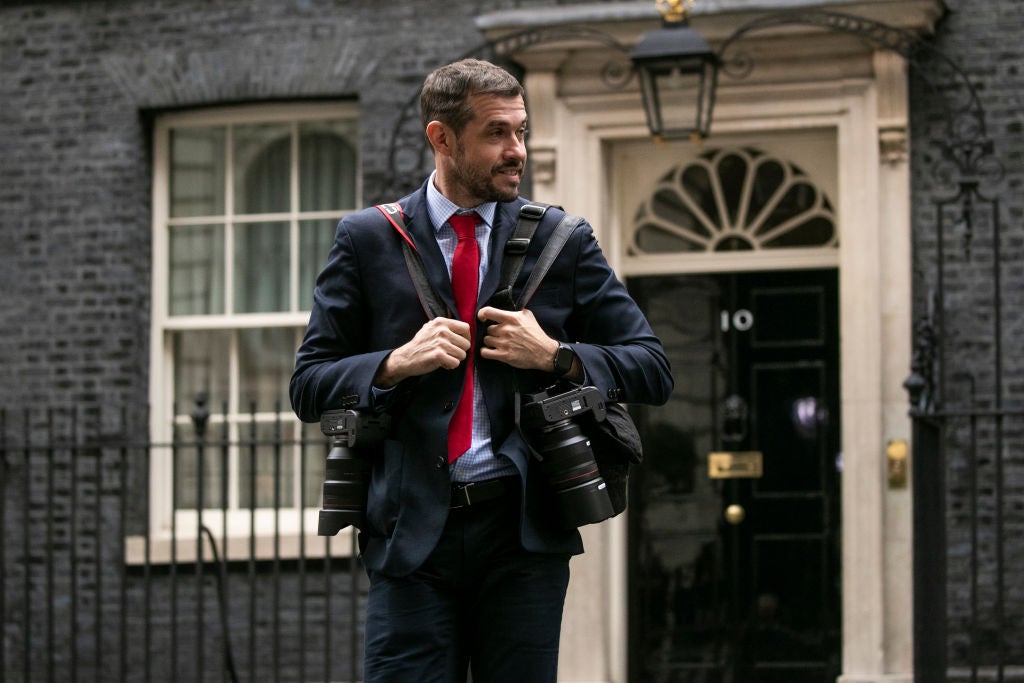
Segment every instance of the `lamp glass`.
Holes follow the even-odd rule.
[[[653,136],[663,138],[705,137],[709,129],[717,79],[718,58],[699,34],[684,23],[669,25],[644,35],[630,55],[639,77],[641,92],[650,130]]]
[[[649,61],[638,65],[643,99],[649,127],[653,135],[664,138],[704,137],[707,133],[716,74],[713,63],[708,60],[694,57],[690,58],[670,58]]]

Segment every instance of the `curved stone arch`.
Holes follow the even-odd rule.
[[[838,234],[833,203],[822,189],[795,164],[752,147],[710,149],[691,162],[673,167],[661,177],[653,190],[637,209],[629,232],[628,251],[630,255],[640,255],[688,252],[754,251],[784,248],[838,248]]]

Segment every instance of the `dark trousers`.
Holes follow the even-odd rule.
[[[510,494],[466,508],[452,510],[438,546],[422,567],[407,577],[394,578],[371,572],[367,608],[364,676],[366,683],[464,683],[470,667],[473,683],[552,683],[556,680],[560,624],[569,574],[569,555],[528,553],[519,543],[519,493],[515,487]]]

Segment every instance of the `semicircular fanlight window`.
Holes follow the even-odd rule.
[[[654,189],[634,215],[630,254],[658,254],[678,252],[719,252],[787,248],[836,247],[838,243],[833,206],[823,191],[797,166],[751,148],[709,150],[691,163],[674,168],[660,178]]]

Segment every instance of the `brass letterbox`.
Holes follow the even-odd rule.
[[[760,478],[763,473],[763,455],[761,451],[733,451],[729,452],[710,452],[708,458],[709,478],[714,479],[739,478]]]

